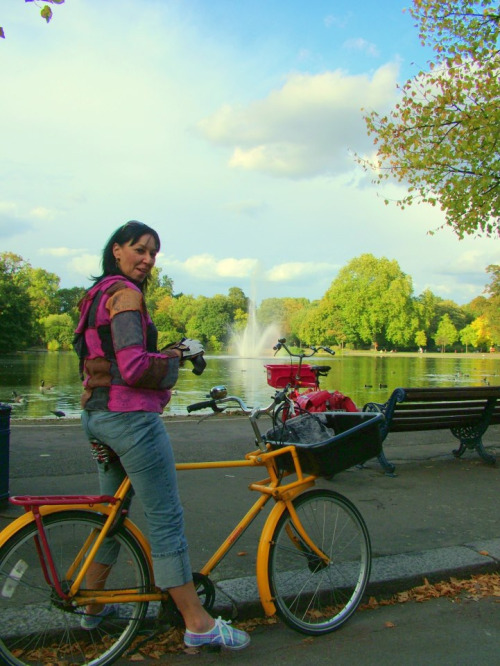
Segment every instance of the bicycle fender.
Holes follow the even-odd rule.
[[[269,564],[270,546],[272,538],[278,522],[282,515],[287,510],[285,504],[281,502],[276,504],[270,513],[263,527],[259,543],[257,554],[257,562],[256,573],[258,590],[262,606],[266,615],[269,616],[275,615],[276,611],[275,605],[273,601],[269,581]]]
[[[95,504],[91,508],[81,504],[73,505],[48,505],[40,507],[40,515],[45,516],[55,513],[75,510],[80,511],[88,511],[96,513],[107,514],[109,510],[109,506],[102,504]],[[0,533],[0,548],[13,536],[27,525],[35,521],[35,517],[32,511],[29,511],[20,516],[4,528]],[[150,561],[150,547],[140,529],[127,517],[122,524],[126,527],[136,539],[144,550]]]

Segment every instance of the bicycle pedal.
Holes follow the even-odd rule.
[[[165,601],[162,601],[160,607],[157,618],[157,622],[162,625],[166,625],[177,628],[185,628],[184,619],[171,598],[170,598]]]

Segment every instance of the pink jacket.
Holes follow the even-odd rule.
[[[148,313],[142,292],[136,285],[122,276],[108,276],[92,287],[87,293],[80,305],[81,314],[75,337],[75,348],[81,359],[84,389],[81,407],[87,410],[136,411],[161,412],[172,396],[170,390],[177,380],[180,359],[173,353],[169,357],[169,352],[161,353],[157,352],[157,331]]]

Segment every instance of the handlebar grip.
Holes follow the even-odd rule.
[[[198,403],[190,404],[192,405],[187,406],[187,409],[188,413],[206,408],[210,408],[214,410],[215,410],[216,406],[216,401],[212,399],[212,400],[203,401]]]

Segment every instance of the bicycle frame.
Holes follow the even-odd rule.
[[[0,535],[0,546],[26,525],[34,521],[39,534],[37,548],[41,566],[48,584],[52,586],[60,598],[74,606],[89,604],[121,603],[143,601],[161,601],[168,598],[168,594],[156,588],[149,592],[137,592],[133,590],[105,590],[101,591],[83,590],[80,587],[99,548],[118,520],[123,519],[123,524],[140,544],[149,559],[150,580],[154,581],[149,543],[136,525],[127,517],[121,518],[123,504],[131,487],[130,480],[126,477],[114,496],[93,495],[79,496],[17,496],[10,499],[12,503],[24,506],[26,513],[11,523]],[[269,616],[274,615],[276,611],[269,586],[268,567],[271,537],[282,514],[288,509],[294,527],[303,544],[294,544],[300,549],[304,544],[315,554],[327,564],[330,560],[310,539],[299,520],[292,503],[295,497],[315,484],[316,475],[303,475],[296,449],[294,445],[275,450],[258,450],[247,454],[244,460],[186,463],[176,464],[177,471],[248,467],[265,467],[269,476],[261,481],[250,484],[249,489],[261,493],[259,497],[199,572],[207,577],[220,562],[250,525],[271,498],[277,502],[265,521],[258,546],[256,574],[259,594],[265,614]],[[58,577],[43,526],[43,517],[61,511],[76,510],[95,511],[107,517],[105,523],[97,538],[91,533],[72,564],[64,576],[64,580],[72,582],[68,590],[64,590]],[[275,462],[278,456],[291,454],[296,471],[279,474]],[[297,478],[282,485],[282,477],[291,475]],[[73,581],[73,575],[78,572]]]

